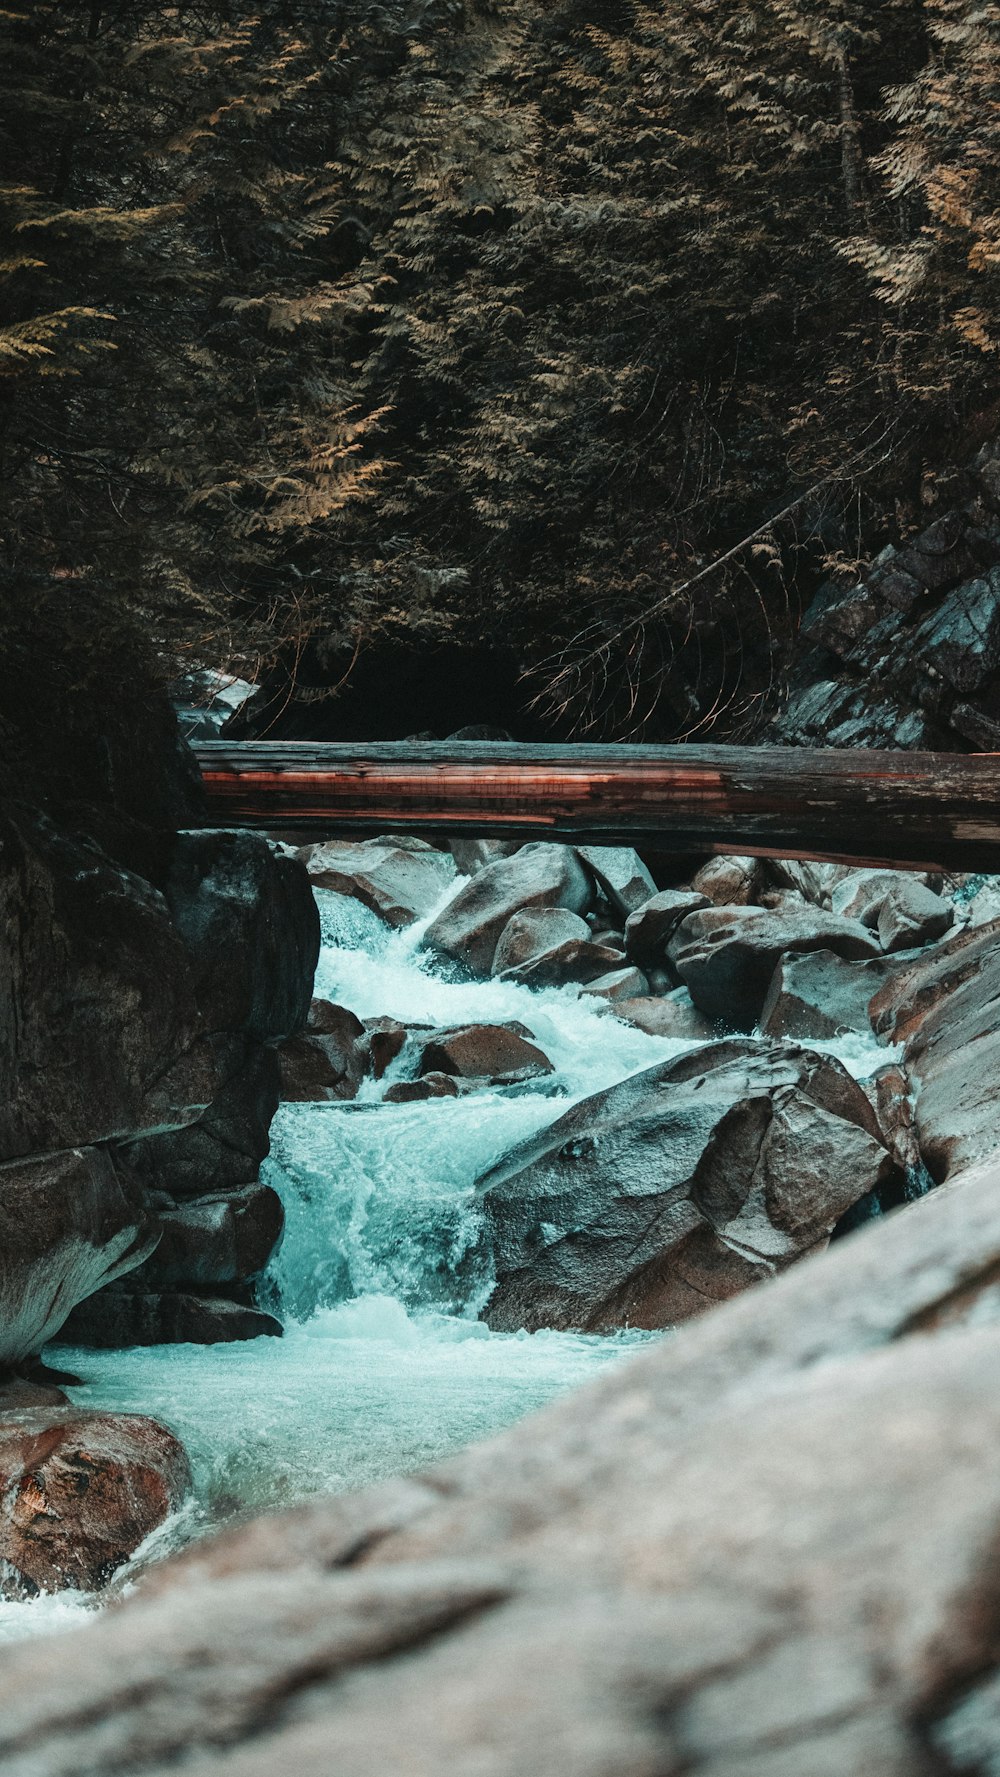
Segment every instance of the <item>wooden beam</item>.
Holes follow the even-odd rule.
[[[723,852],[884,862],[900,866],[1000,872],[1000,754],[967,755],[725,746],[538,746],[485,742],[410,743],[212,742],[197,745],[211,824],[331,835],[401,833],[640,844],[667,852]]]

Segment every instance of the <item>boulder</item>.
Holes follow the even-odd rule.
[[[758,1022],[776,966],[784,954],[828,950],[848,960],[861,960],[881,954],[876,938],[862,925],[810,907],[799,913],[733,907],[692,913],[681,922],[668,946],[669,958],[698,1009],[732,1029],[751,1030]]]
[[[984,1315],[1000,1264],[1000,1172],[992,1167],[930,1196],[683,1327],[592,1383],[430,1470],[237,1525],[147,1572],[142,1588],[78,1634],[6,1648],[0,1674],[0,1756],[13,1776],[78,1777],[112,1769],[152,1777],[164,1771],[325,1774],[519,1777],[540,1768],[563,1777],[631,1777],[697,1770],[701,1777],[901,1777],[988,1769],[1000,1742],[990,1704],[997,1669],[994,1553],[1000,1524],[999,1326]]]
[[[245,1032],[265,1041],[291,1035],[306,1023],[320,941],[319,917],[307,876],[298,860],[251,831],[200,830],[178,834],[165,892],[171,913],[193,962],[196,995],[206,1028],[211,1031]]]
[[[524,844],[524,840],[474,839],[451,838],[448,842],[448,849],[454,861],[457,873],[462,876],[473,876],[488,865],[498,860],[514,855]]]
[[[488,1080],[493,1084],[511,1084],[545,1076],[553,1072],[551,1061],[532,1040],[532,1033],[520,1023],[511,1022],[503,1024],[477,1024],[451,1029],[440,1029],[423,1046],[418,1068],[419,1075],[444,1074],[462,1078]]]
[[[59,833],[44,819],[0,817],[0,1013],[0,1159],[79,1146],[139,1130],[185,1123],[203,1107],[205,1083],[185,1070],[173,1071],[178,1058],[190,1050],[200,1027],[189,958],[162,896],[140,877],[112,863],[94,847]]]
[[[264,1336],[281,1337],[281,1322],[252,1303],[220,1291],[142,1289],[116,1285],[76,1307],[67,1324],[65,1338],[73,1343],[98,1349],[118,1349],[172,1343],[216,1344],[245,1341]]]
[[[4,1413],[0,1427],[0,1596],[23,1598],[67,1588],[89,1591],[100,1589],[155,1528],[180,1506],[191,1486],[190,1468],[182,1445],[167,1429],[148,1418],[83,1411],[74,1407],[30,1406]]]
[[[384,1094],[384,1103],[406,1104],[440,1098],[459,1096],[459,1086],[455,1076],[449,1073],[433,1071],[415,1080],[397,1082],[388,1087]]]
[[[536,989],[588,982],[625,962],[624,949],[592,940],[589,936],[585,939],[573,937],[562,941],[521,963],[500,971],[500,978]]]
[[[426,947],[454,959],[476,976],[489,976],[500,937],[513,914],[527,908],[557,907],[582,915],[590,905],[592,893],[589,877],[571,847],[541,842],[523,846],[514,857],[499,859],[483,869],[458,892],[427,929],[423,941]]]
[[[954,909],[950,903],[931,890],[919,876],[891,870],[868,870],[848,873],[835,887],[831,899],[832,911],[843,917],[856,920],[878,933],[882,948],[889,953],[920,947],[945,935],[954,922]]]
[[[370,1054],[365,1025],[348,1009],[326,1001],[313,1000],[310,1012],[310,1029],[284,1041],[279,1048],[280,1092],[283,1101],[318,1101],[354,1098],[368,1069]]]
[[[831,1039],[853,1032],[872,1035],[870,1004],[892,973],[891,966],[875,958],[866,962],[849,961],[829,950],[818,950],[784,955],[778,961],[760,1014],[759,1027],[763,1033],[774,1038],[811,1039]]]
[[[248,1282],[264,1272],[282,1237],[284,1218],[282,1202],[274,1188],[257,1182],[229,1193],[207,1194],[158,1211],[160,1238],[154,1254],[130,1278],[130,1285],[141,1288],[185,1285],[204,1286]]]
[[[995,1156],[1000,1148],[1000,1121],[997,1114],[997,1090],[1000,1074],[1000,934],[995,926],[975,929],[929,953],[926,964],[916,965],[886,987],[873,1004],[873,1014],[889,1035],[905,1035],[905,1064],[915,1089],[916,1127],[922,1157],[934,1180],[940,1181],[975,1163]]]
[[[690,888],[715,906],[744,905],[756,902],[758,895],[767,885],[767,874],[763,861],[757,858],[731,855],[717,855],[700,868],[692,878]]]
[[[483,1315],[494,1330],[557,1328],[604,1332],[625,1326],[657,1328],[683,1320],[773,1274],[826,1241],[841,1216],[866,1193],[888,1185],[896,1170],[865,1094],[839,1064],[790,1045],[739,1039],[691,1051],[582,1102],[494,1166],[479,1180],[476,1191],[497,1282]]]
[[[950,903],[918,882],[903,879],[893,885],[881,906],[878,918],[878,935],[884,951],[889,954],[924,946],[942,938],[954,924],[954,908]]]
[[[626,952],[630,960],[643,968],[664,963],[667,942],[681,920],[689,914],[711,905],[708,898],[696,890],[668,889],[653,895],[630,914],[626,921],[624,935]]]
[[[700,1043],[710,1042],[719,1034],[714,1024],[695,1008],[686,989],[679,989],[662,996],[643,996],[615,1000],[612,1007],[615,1017],[634,1026],[650,1036]]]
[[[174,1196],[199,1195],[208,1190],[228,1190],[254,1181],[269,1150],[269,1126],[279,1103],[279,1061],[276,1051],[245,1034],[231,1035],[223,1033],[208,1039],[215,1058],[220,1084],[210,1104],[197,1119],[181,1129],[143,1137],[128,1145],[129,1166],[149,1189],[161,1189]]]
[[[408,1028],[398,1020],[387,1016],[364,1020],[365,1035],[363,1040],[368,1059],[368,1068],[375,1079],[382,1079],[389,1068],[402,1052],[407,1040]]]
[[[592,941],[591,927],[579,915],[560,907],[525,908],[513,914],[501,932],[494,955],[491,973],[497,976],[503,975],[554,951],[565,945],[589,945]]]
[[[581,997],[590,997],[610,1003],[622,1000],[632,1000],[649,995],[649,984],[645,975],[632,965],[599,976],[581,989]]]
[[[313,885],[355,898],[392,926],[400,929],[429,914],[456,876],[454,859],[417,838],[403,836],[355,841],[329,841],[310,849],[306,865]]]
[[[155,1247],[160,1234],[145,1193],[123,1159],[107,1148],[90,1147],[34,1156],[0,1165],[0,1372],[38,1353],[61,1329],[75,1304],[141,1263]]]
[[[656,881],[633,848],[582,845],[576,847],[577,854],[592,873],[611,905],[627,917],[656,893]]]
[[[958,693],[968,694],[995,677],[1000,666],[1000,568],[995,567],[984,577],[967,581],[950,593],[916,631],[910,644],[912,653],[928,664]]]
[[[828,910],[832,909],[834,893],[843,880],[856,874],[850,867],[816,860],[770,859],[764,868],[783,889],[797,892],[810,904]],[[840,912],[840,908],[833,906],[833,910]]]

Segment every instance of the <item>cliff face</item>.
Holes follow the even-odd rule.
[[[166,1221],[179,1216],[197,1227],[203,1198],[210,1198],[215,1219],[250,1215],[257,1234],[213,1276],[194,1249],[168,1273],[175,1296],[194,1275],[196,1299],[184,1304],[185,1337],[198,1337],[201,1322],[210,1322],[215,1337],[278,1328],[254,1309],[247,1279],[263,1266],[280,1232],[280,1213],[255,1181],[277,1099],[277,1062],[271,1045],[305,1021],[318,945],[317,918],[304,869],[253,835],[178,830],[197,813],[196,772],[181,746],[167,700],[137,647],[129,677],[119,674],[120,659],[72,662],[69,630],[55,621],[51,634],[25,600],[27,623],[3,671],[6,771],[0,823],[0,1369],[23,1367],[60,1330],[76,1305],[152,1259]],[[180,1310],[162,1302],[155,1264],[146,1264],[141,1302],[130,1297],[131,1322],[116,1297],[117,1341],[169,1335]],[[100,1337],[104,1310],[92,1308],[77,1337]]]

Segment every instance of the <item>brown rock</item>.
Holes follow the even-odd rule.
[[[310,1010],[308,1030],[283,1042],[279,1049],[281,1099],[285,1101],[327,1101],[354,1098],[368,1069],[370,1050],[365,1025],[348,1009],[323,1000],[313,1000]]]
[[[523,908],[511,916],[499,937],[490,972],[495,976],[503,975],[567,945],[589,945],[592,940],[592,932],[586,921],[577,914],[560,907]]]
[[[879,911],[877,930],[880,942],[886,953],[893,953],[923,946],[943,937],[954,924],[954,910],[951,904],[919,883],[903,879],[892,886]]]
[[[160,1523],[180,1505],[191,1484],[190,1468],[183,1447],[171,1433],[151,1419],[82,1411],[73,1407],[29,1407],[7,1414],[0,1423],[0,1592],[9,1597],[30,1596],[67,1587],[90,1591],[101,1587]]]
[[[797,1048],[758,1040],[734,1040],[694,1051],[632,1077],[576,1106],[494,1166],[476,1185],[497,1283],[483,1316],[497,1331],[547,1326],[605,1332],[621,1326],[662,1327],[688,1317],[783,1268],[827,1239],[840,1217],[867,1192],[889,1184],[895,1173],[870,1104],[839,1064]]]
[[[872,1034],[870,1004],[892,973],[892,966],[877,958],[865,962],[848,961],[829,950],[785,954],[778,962],[760,1014],[759,1027],[766,1036],[806,1040],[835,1038],[853,1032]]]
[[[454,1074],[432,1071],[415,1080],[397,1082],[388,1087],[384,1094],[384,1103],[405,1104],[446,1097],[458,1097],[460,1088]]]
[[[370,1062],[370,1071],[375,1079],[383,1078],[388,1069],[401,1053],[406,1043],[408,1032],[407,1027],[395,1018],[385,1017],[364,1020],[364,1042]]]
[[[629,966],[602,975],[581,988],[581,997],[590,997],[612,1003],[622,1000],[630,1000],[648,996],[649,984],[645,975],[637,968]]]
[[[355,898],[393,927],[402,928],[430,912],[455,876],[455,862],[449,854],[435,850],[419,838],[394,837],[355,841],[330,841],[311,849],[306,866],[313,885]]]
[[[719,855],[712,858],[696,872],[691,881],[691,888],[715,906],[746,905],[756,901],[759,892],[768,885],[764,862],[758,858],[729,855]]]
[[[424,1044],[419,1065],[420,1074],[441,1073],[467,1078],[488,1079],[494,1084],[507,1084],[541,1077],[553,1071],[551,1062],[531,1039],[532,1034],[525,1026],[513,1022],[505,1024],[475,1025],[437,1031],[432,1039]]]
[[[663,996],[644,996],[616,1000],[612,1008],[616,1018],[633,1025],[651,1036],[693,1041],[701,1043],[711,1041],[719,1034],[716,1026],[695,1008],[685,988]]]

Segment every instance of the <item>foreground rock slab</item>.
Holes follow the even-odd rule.
[[[0,1595],[24,1598],[69,1587],[89,1591],[99,1589],[183,1500],[192,1482],[187,1456],[174,1435],[149,1418],[84,1411],[70,1406],[26,1406],[2,1413],[0,1425]]]
[[[681,1321],[773,1274],[828,1238],[839,1218],[864,1195],[890,1185],[896,1170],[865,1094],[837,1063],[789,1045],[737,1040],[695,1050],[637,1075],[579,1104],[484,1174],[477,1187],[497,1283],[483,1316],[495,1330],[573,1328],[600,1333],[627,1326],[657,1329]]]
[[[964,1325],[985,1312],[1000,1256],[1000,1169],[981,1169],[689,1326],[584,1390],[431,1472],[241,1527],[150,1574],[143,1592],[82,1633],[9,1650],[0,1672],[0,1772],[5,1777],[166,1777],[268,1777],[276,1770],[348,1777],[524,1777],[780,1777],[985,1777],[1000,1748],[992,1697],[998,1682],[1000,1475],[999,1321]]]

